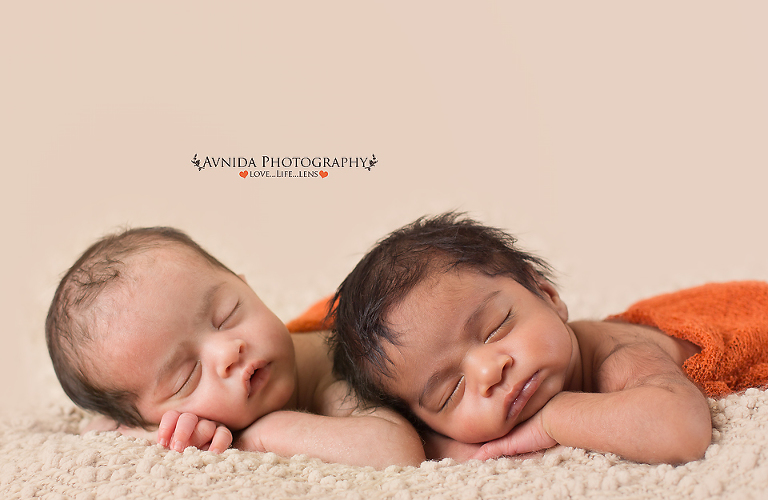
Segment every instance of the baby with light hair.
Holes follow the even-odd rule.
[[[232,444],[241,450],[271,451],[286,456],[301,453],[334,462],[382,467],[394,464],[419,464],[425,458],[420,438],[408,422],[390,409],[357,408],[346,384],[334,377],[324,331],[291,335],[280,319],[265,305],[247,283],[182,232],[172,228],[137,228],[103,238],[87,249],[59,283],[46,320],[46,338],[54,369],[66,394],[80,407],[103,414],[88,429],[119,430],[125,434],[148,438],[181,452],[188,445],[220,453]]]

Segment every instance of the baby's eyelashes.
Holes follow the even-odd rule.
[[[228,323],[232,323],[234,317],[238,311],[241,305],[241,301],[239,299],[235,306],[223,320],[219,322],[218,326],[215,327],[220,330],[228,325]]]
[[[485,342],[486,343],[492,342],[501,338],[502,338],[505,332],[505,328],[511,323],[514,318],[514,313],[511,309],[507,314],[503,321],[486,337]]]
[[[453,389],[451,393],[445,401],[439,408],[438,413],[446,409],[449,405],[458,395],[461,385],[464,380],[463,375],[456,384]]]
[[[200,360],[197,360],[191,371],[184,381],[182,385],[176,393],[174,393],[174,397],[179,397],[187,395],[195,389],[197,382],[202,371],[202,365]]]

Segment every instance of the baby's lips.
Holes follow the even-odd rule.
[[[264,361],[258,361],[248,364],[244,369],[242,375],[247,397],[250,397],[254,389],[254,383],[259,386],[258,382],[260,382],[259,370],[263,370],[269,364]]]
[[[530,398],[538,387],[539,381],[539,373],[538,371],[530,377],[518,391],[512,393],[507,397],[511,399],[508,408],[509,408],[507,418],[510,419],[515,419],[522,411]]]

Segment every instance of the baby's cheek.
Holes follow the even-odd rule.
[[[454,437],[454,439],[469,443],[480,443],[499,438],[507,434],[512,429],[506,429],[495,419],[491,416],[481,411],[476,410],[464,415],[462,419],[457,419],[455,426],[457,434],[461,434],[461,437]]]
[[[428,424],[431,429],[445,436],[458,441],[465,442],[469,442],[468,438],[474,434],[475,430],[475,425],[471,422],[467,422],[466,419],[458,418],[454,415],[435,419],[433,418],[431,422],[427,421]]]

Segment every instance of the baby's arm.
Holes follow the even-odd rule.
[[[285,456],[305,454],[330,462],[337,462],[352,465],[369,465],[380,468],[392,465],[417,465],[426,459],[421,440],[414,428],[403,417],[391,410],[383,408],[363,409],[353,403],[354,398],[348,395],[347,387],[344,382],[337,381],[330,385],[323,393],[322,415],[292,411],[278,411],[265,415],[241,433],[235,441],[236,448],[254,451],[270,451]]]
[[[606,358],[601,369],[604,386],[601,393],[562,392],[553,397],[537,414],[511,431],[507,436],[485,444],[473,458],[484,459],[502,455],[512,455],[549,447],[557,443],[569,446],[614,453],[634,461],[653,463],[680,463],[702,458],[711,440],[711,417],[706,399],[702,393],[664,352],[651,344],[644,343],[632,346],[623,346]]]

